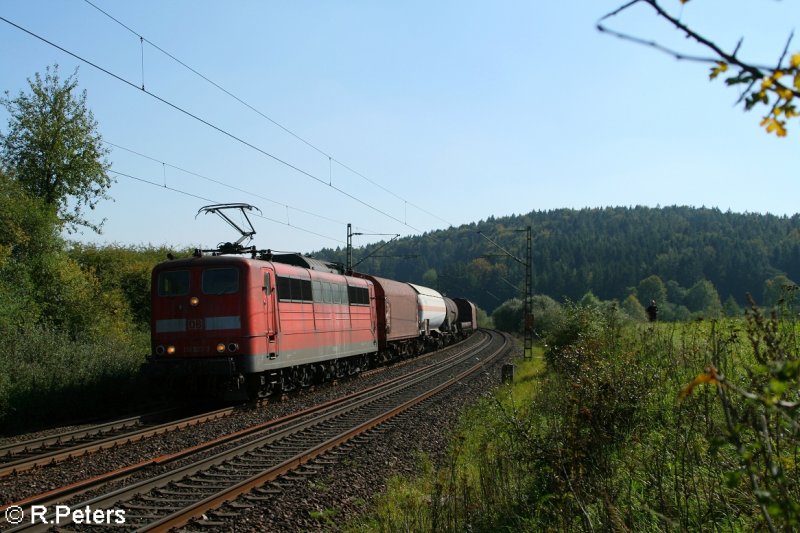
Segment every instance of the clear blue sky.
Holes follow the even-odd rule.
[[[148,90],[311,175],[303,174],[181,113],[141,92],[0,21],[0,88],[14,95],[27,87],[26,79],[56,62],[65,76],[75,69],[105,140],[153,159],[146,159],[115,147],[110,157],[114,170],[220,202],[248,202],[260,208],[266,218],[254,218],[258,247],[305,252],[344,245],[347,221],[364,233],[414,234],[499,216],[568,207],[686,205],[786,215],[797,213],[800,122],[790,126],[789,137],[781,140],[759,129],[760,111],[745,113],[735,105],[737,91],[708,80],[708,66],[685,62],[596,32],[596,21],[623,1],[547,2],[513,1],[310,1],[306,2],[185,0],[121,2],[91,0],[101,9],[314,146],[308,146],[179,65],[82,0],[0,0],[0,15]],[[115,201],[103,203],[91,216],[108,219],[101,237],[87,233],[76,238],[99,243],[211,246],[237,237],[219,218],[194,214],[206,201],[119,175],[110,192]],[[743,36],[742,58],[773,64],[800,18],[800,3],[788,0],[693,0],[683,7],[682,19],[729,49]],[[644,6],[610,22],[611,27],[701,54]],[[179,167],[242,190],[231,189],[173,168]],[[330,156],[367,177],[369,181],[328,160]],[[0,110],[0,127],[5,131],[8,116]],[[679,0],[662,0],[679,13]],[[381,238],[357,237],[357,245]],[[334,190],[329,181],[359,202]],[[800,51],[800,37],[790,49]]]

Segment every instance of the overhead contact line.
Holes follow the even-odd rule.
[[[245,140],[217,125],[144,88],[139,86],[127,79],[69,50],[11,21],[0,15],[0,20],[84,63],[117,80],[137,90],[142,92],[181,113],[252,149],[297,172],[334,190],[358,203],[419,233],[423,232],[392,215],[342,189],[283,159]]]
[[[102,141],[106,144],[112,147],[120,149],[162,165],[202,179],[246,194],[264,200],[273,204],[321,219],[333,223],[345,225],[345,222],[334,219],[274,200],[254,192],[246,190],[224,182],[161,160],[126,147],[107,141]]]
[[[330,163],[334,162],[343,168],[394,197],[430,216],[453,227],[452,223],[404,198],[346,164],[302,137],[234,94],[161,47],[99,7],[89,0],[83,0],[88,4],[135,36],[139,38],[140,43],[147,43],[174,61],[263,118],[328,159]],[[144,78],[144,66],[142,66],[142,78]],[[420,230],[403,223],[416,231]],[[141,86],[144,88],[144,81]]]
[[[149,180],[114,170],[109,170],[109,172],[160,188],[165,189],[214,204],[220,202],[212,199],[166,185],[157,183]],[[253,213],[252,216],[299,230],[306,233],[342,244],[344,244],[344,241],[328,236],[316,232],[293,224],[268,217],[261,214]]]

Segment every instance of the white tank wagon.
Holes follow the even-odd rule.
[[[409,284],[417,293],[418,314],[420,335],[424,339],[426,343],[439,347],[443,345],[441,333],[439,329],[444,323],[447,317],[447,308],[443,296],[437,291],[427,287],[409,283]]]
[[[440,326],[440,331],[451,334],[455,334],[457,330],[457,322],[459,314],[457,305],[454,300],[444,295],[443,297],[446,307],[446,318],[442,326]]]

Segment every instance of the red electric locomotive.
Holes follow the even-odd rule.
[[[152,354],[149,368],[158,373],[199,381],[202,387],[214,386],[209,380],[225,385],[229,392],[269,394],[279,386],[284,390],[310,385],[315,380],[354,373],[368,366],[370,355],[378,352],[373,284],[367,280],[343,275],[321,262],[295,256],[295,262],[304,261],[306,266],[231,255],[200,256],[187,259],[170,261],[157,265],[152,274]]]
[[[417,354],[465,336],[476,328],[474,306],[465,300],[451,300],[428,288],[361,274],[343,275],[339,266],[294,254],[275,254],[239,246],[238,242],[213,251],[196,251],[193,258],[166,261],[156,266],[152,274],[151,354],[145,368],[151,375],[170,377],[184,385],[193,384],[205,392],[216,390],[228,398],[252,398],[356,373],[372,365]],[[209,212],[229,205],[203,208]],[[233,204],[244,212],[245,204]],[[240,230],[245,237],[255,233]]]

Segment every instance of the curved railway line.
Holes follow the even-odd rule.
[[[152,530],[160,531],[185,525],[227,502],[244,494],[251,501],[268,501],[272,491],[260,487],[291,472],[297,476],[313,474],[316,468],[313,462],[324,454],[336,454],[336,449],[413,407],[478,370],[507,351],[509,339],[495,332],[481,332],[455,348],[454,354],[439,362],[344,397],[277,419],[221,436],[178,452],[157,457],[16,502],[3,506],[0,511],[14,506],[29,510],[34,504],[50,508],[57,503],[74,502],[78,495],[91,491],[98,496],[72,504],[72,508],[124,511],[125,529]],[[187,457],[192,461],[182,461],[171,470],[151,477],[137,475],[138,482],[128,478],[134,474],[144,473],[151,466],[176,462]],[[42,531],[54,524],[54,516],[46,516],[50,524],[33,523],[28,519],[8,531]],[[112,481],[126,480],[128,486],[100,494],[98,489]],[[223,416],[220,411],[201,416]],[[62,518],[57,525],[62,527],[69,524]],[[9,526],[4,521],[0,514],[0,527]],[[189,418],[175,423],[190,424]]]
[[[103,450],[134,443],[148,438],[183,429],[229,416],[237,411],[238,406],[230,406],[175,419],[181,413],[185,413],[188,409],[183,407],[134,416],[31,439],[0,445],[0,478],[21,473],[34,468],[53,464]],[[383,371],[387,367],[381,367],[360,373],[364,377]],[[392,365],[396,368],[413,361],[409,359]]]

